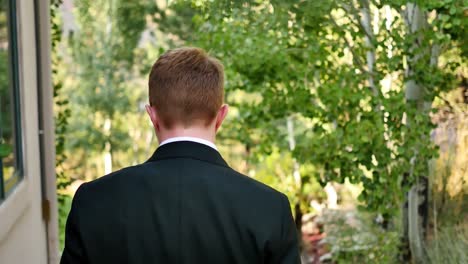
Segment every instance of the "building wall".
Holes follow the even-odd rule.
[[[7,264],[36,264],[57,263],[58,253],[51,257],[49,252],[57,252],[50,245],[55,246],[55,242],[49,244],[48,240],[57,241],[56,237],[50,236],[48,225],[43,217],[42,205],[44,198],[41,186],[41,170],[39,118],[39,105],[37,69],[37,52],[42,52],[38,50],[35,31],[35,8],[33,0],[19,0],[17,4],[17,19],[19,26],[18,30],[19,60],[22,130],[23,146],[24,178],[15,189],[0,205],[0,264]],[[46,123],[46,138],[50,139],[53,132],[52,116],[48,116]],[[54,175],[50,175],[50,179],[44,180],[46,188],[55,189]],[[50,154],[43,154],[52,156],[41,159],[52,162],[54,144],[50,144]],[[48,1],[39,0],[39,5],[47,5],[39,10],[48,10]],[[41,74],[48,74],[44,79],[50,81],[50,73],[46,70]],[[51,109],[52,97],[42,101],[50,104]],[[43,15],[44,21],[48,21],[48,12]],[[56,206],[53,202],[51,211],[56,211]],[[52,167],[42,163],[42,172],[45,167]],[[52,223],[56,226],[56,219],[52,219]],[[51,97],[51,93],[47,90],[46,95]],[[51,89],[49,85],[43,89]],[[47,51],[45,56],[50,56]],[[46,27],[49,23],[43,23]]]
[[[19,264],[36,263],[38,264],[47,263],[47,251],[44,224],[36,219],[40,219],[40,207],[35,203],[31,203],[26,207],[25,207],[20,216],[16,218],[14,223],[0,241],[0,263],[5,264]]]

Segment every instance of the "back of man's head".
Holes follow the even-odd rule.
[[[186,127],[194,125],[202,125],[207,126],[213,121],[223,103],[224,91],[224,76],[223,65],[216,59],[209,56],[204,50],[197,48],[188,47],[171,50],[162,55],[153,65],[149,78],[149,95],[150,105],[156,109],[163,125],[168,128],[179,125]]]

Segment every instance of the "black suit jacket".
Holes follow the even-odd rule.
[[[242,264],[257,263],[276,263],[293,264],[300,263],[297,236],[288,200],[285,195],[230,168],[217,151],[205,145],[187,141],[168,143],[158,148],[154,154],[146,163],[126,168],[80,186],[74,198],[71,211],[67,219],[65,248],[61,260],[61,264],[73,263],[112,264],[122,263],[143,264],[160,263],[164,264],[177,263],[213,264],[236,263]]]

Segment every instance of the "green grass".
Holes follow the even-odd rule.
[[[454,227],[452,226],[443,228],[439,231],[434,234],[432,241],[429,241],[428,245],[426,249],[428,258],[430,263],[436,264],[445,263],[450,263],[457,264],[468,263],[468,226],[465,224],[460,226]]]

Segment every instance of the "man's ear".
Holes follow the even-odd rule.
[[[219,129],[222,123],[227,115],[228,111],[228,107],[229,108],[227,104],[223,104],[221,108],[219,110],[216,118],[215,131],[217,132]]]
[[[146,105],[145,107],[147,112],[154,127],[157,131],[159,128],[159,122],[156,110],[155,108],[149,105]]]

